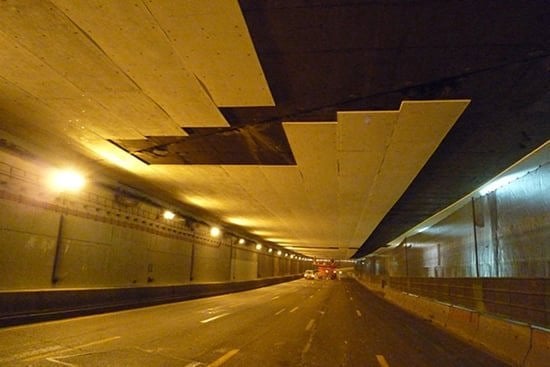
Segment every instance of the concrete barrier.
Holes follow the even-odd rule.
[[[448,318],[450,306],[431,300],[421,297],[416,297],[413,307],[414,307],[412,311],[419,316],[430,321],[438,326],[443,327],[446,325]]]
[[[550,331],[546,330],[532,328],[531,333],[531,347],[525,360],[524,365],[526,367],[538,367],[548,365],[550,364]]]
[[[531,343],[531,328],[527,325],[519,324],[485,315],[479,315],[479,326],[473,342],[485,349],[504,361],[514,366],[522,366],[530,349]]]
[[[62,318],[79,316],[92,314],[180,301],[253,289],[301,278],[301,275],[266,278],[246,281],[216,283],[201,283],[179,285],[115,288],[75,289],[59,289],[12,291],[0,291],[0,327]]]
[[[445,326],[447,330],[468,341],[473,341],[478,331],[479,323],[479,314],[478,312],[456,307],[452,306],[449,310],[447,322]]]

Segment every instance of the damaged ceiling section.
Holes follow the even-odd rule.
[[[362,256],[377,249],[479,187],[550,138],[550,9],[545,1],[459,1],[253,0],[119,0],[4,0],[0,4],[0,142],[58,164],[91,164],[130,187],[153,190],[183,207],[187,212],[219,219],[219,223],[310,256],[337,258]]]

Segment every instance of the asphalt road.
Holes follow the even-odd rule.
[[[506,365],[454,338],[426,322],[409,315],[367,291],[352,279],[318,281],[302,280],[244,292],[134,310],[0,329],[0,366],[158,366],[209,367],[254,366],[266,367],[307,366],[371,366],[375,367],[478,366],[489,367]]]

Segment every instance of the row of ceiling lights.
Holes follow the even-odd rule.
[[[308,257],[299,256],[295,254],[288,253],[281,250],[277,250],[276,255],[280,256],[289,257],[292,259],[296,258],[298,260],[308,260]],[[216,238],[220,236],[222,232],[220,228],[215,226],[211,226],[209,232],[211,237]],[[168,220],[172,220],[177,216],[172,211],[165,210],[162,217]],[[261,243],[256,243],[255,247],[259,252],[264,247]],[[247,241],[243,238],[239,238],[238,243],[242,245],[246,244]],[[267,247],[267,253],[273,253],[274,249],[270,247]]]
[[[51,174],[49,182],[50,186],[55,190],[61,192],[76,192],[82,189],[86,183],[84,176],[77,172],[72,170],[56,170]],[[281,256],[288,257],[291,259],[296,259],[302,261],[311,261],[311,259],[309,258],[286,252],[280,250],[276,250],[276,255]],[[222,234],[221,228],[214,226],[210,227],[210,236],[216,238]],[[167,220],[173,220],[176,218],[176,214],[168,209],[163,212],[163,218]],[[255,247],[258,251],[262,250],[263,246],[261,243],[256,243]],[[238,244],[244,245],[247,241],[243,238],[239,238]],[[272,253],[275,251],[272,247],[267,247],[267,252]]]

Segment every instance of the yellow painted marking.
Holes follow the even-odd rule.
[[[216,367],[220,366],[239,352],[239,349],[235,349],[228,352],[218,359],[207,366],[208,367]]]
[[[230,314],[231,313],[225,313],[200,321],[202,323],[207,323],[215,320],[226,316]]]
[[[85,348],[90,346],[104,343],[115,340],[121,338],[120,336],[114,336],[116,337],[112,337],[96,341],[66,349],[54,351],[47,353],[40,354],[23,360],[26,362],[31,361],[32,361],[53,356],[53,355],[57,355],[72,351],[78,349],[80,349]]]
[[[380,366],[383,367],[389,367],[389,365],[387,361],[386,360],[383,355],[376,355],[377,360]]]

